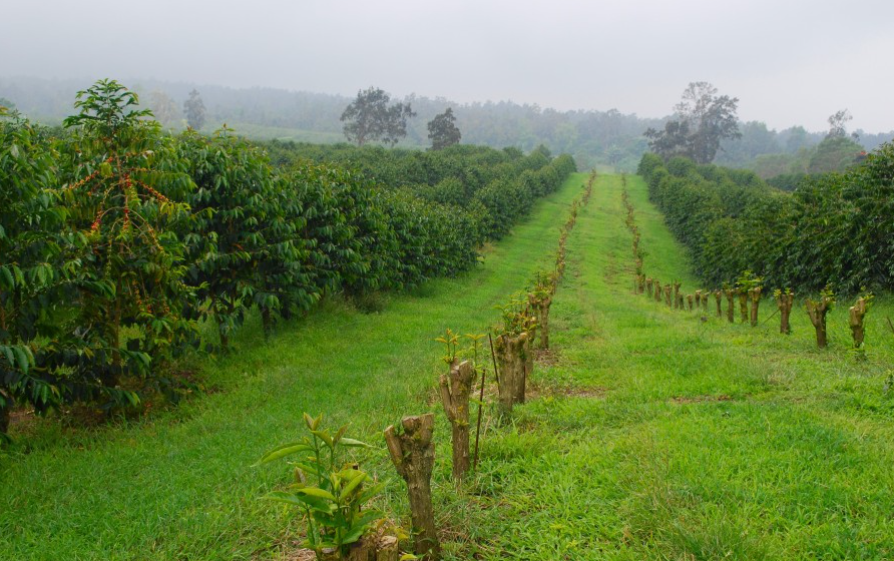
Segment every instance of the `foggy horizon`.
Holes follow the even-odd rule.
[[[246,10],[240,3],[199,0],[185,4],[162,0],[148,10],[130,10],[108,0],[87,0],[77,5],[55,1],[7,5],[0,27],[0,51],[16,54],[0,64],[0,77],[26,76],[62,80],[110,77],[129,85],[142,79],[248,89],[255,87],[353,97],[359,90],[374,85],[401,99],[410,94],[464,104],[509,101],[559,110],[614,110],[644,118],[668,117],[689,82],[708,81],[722,94],[739,98],[739,120],[762,122],[776,131],[800,125],[811,131],[826,131],[828,116],[846,107],[853,116],[848,129],[881,132],[894,130],[894,113],[888,108],[894,76],[881,73],[885,52],[894,52],[894,37],[887,33],[894,18],[894,5],[876,0],[862,3],[859,10],[828,2],[793,1],[780,4],[762,0],[719,7],[702,0],[685,0],[672,6],[647,0],[606,7],[565,0],[516,6],[502,0],[479,5],[464,0],[447,6],[388,1],[372,4],[350,1],[335,5],[314,0],[299,4],[260,0]]]

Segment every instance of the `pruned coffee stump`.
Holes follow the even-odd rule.
[[[506,415],[510,414],[515,403],[524,403],[526,377],[529,367],[528,363],[529,355],[531,361],[530,368],[533,368],[533,357],[529,347],[529,335],[526,331],[517,335],[503,334],[498,336],[495,342],[495,349],[500,367],[498,384],[499,396],[499,405],[501,414]]]
[[[761,298],[761,294],[762,290],[761,287],[753,287],[748,292],[749,299],[751,304],[750,315],[751,326],[755,328],[758,324],[758,311]]]
[[[784,292],[778,289],[775,294],[778,309],[780,313],[780,332],[784,334],[791,334],[790,320],[790,316],[794,300],[794,295],[790,289],[788,289]]]
[[[471,391],[475,376],[475,372],[470,361],[465,361],[451,366],[449,375],[441,375],[439,382],[441,402],[452,428],[453,470],[454,480],[461,481],[470,467],[470,412],[469,407]]]
[[[434,415],[429,413],[424,415],[403,418],[401,423],[402,431],[399,435],[393,425],[388,427],[384,434],[391,459],[397,471],[407,484],[408,488],[414,539],[414,553],[431,561],[437,560],[440,556],[440,545],[435,526],[431,492],[431,479],[435,456],[435,449],[433,441]]]

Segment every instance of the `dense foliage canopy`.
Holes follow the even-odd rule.
[[[764,278],[768,286],[789,287],[803,291],[818,290],[829,285],[842,292],[855,292],[861,289],[890,290],[894,284],[894,145],[889,142],[866,157],[864,161],[842,174],[835,173],[803,178],[791,193],[773,189],[751,172],[697,164],[680,157],[667,162],[653,153],[642,158],[639,171],[647,179],[651,200],[664,212],[669,228],[692,252],[697,273],[704,279],[716,285],[734,281],[746,269]]]
[[[454,275],[475,266],[482,242],[503,236],[540,196],[554,191],[575,167],[570,156],[553,157],[544,149],[528,154],[462,145],[430,153],[344,146],[320,147],[271,144],[278,166],[272,165],[265,150],[224,129],[209,137],[190,130],[176,137],[165,134],[148,110],[138,108],[138,96],[115,81],[103,80],[77,95],[78,114],[67,119],[63,130],[44,129],[5,109],[0,117],[0,327],[0,435],[5,434],[11,408],[28,403],[39,412],[81,401],[109,410],[136,405],[149,393],[176,398],[192,387],[178,372],[178,360],[191,349],[226,344],[252,308],[259,311],[267,330],[278,320],[306,312],[325,296],[340,293],[352,298],[376,291],[411,287],[438,276]],[[199,327],[204,320],[216,325],[219,337],[203,342]]]

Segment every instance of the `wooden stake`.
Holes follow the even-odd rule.
[[[481,384],[478,408],[478,413],[476,435],[474,455],[473,465],[473,469],[477,471],[477,466],[479,454],[479,440],[481,429],[481,423],[483,403],[485,382],[486,368],[482,368]]]

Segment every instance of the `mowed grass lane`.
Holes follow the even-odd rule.
[[[883,325],[884,316],[894,314],[890,299],[882,298],[868,316],[868,360],[859,363],[848,348],[847,305],[843,301],[830,316],[831,349],[819,352],[801,299],[792,313],[794,335],[780,335],[773,301],[763,301],[761,326],[732,325],[710,313],[676,311],[632,292],[632,238],[625,227],[621,176],[600,176],[590,206],[583,210],[568,243],[569,269],[555,300],[551,317],[557,364],[541,364],[534,381],[538,397],[519,409],[514,425],[489,434],[484,447],[484,462],[471,496],[474,507],[465,507],[465,543],[455,558],[550,560],[894,559],[894,398],[883,390],[886,374],[892,366],[894,337]],[[699,288],[689,274],[687,257],[668,232],[659,213],[648,203],[646,188],[640,178],[628,177],[628,187],[642,234],[646,273],[663,281],[679,280],[688,294]]]

